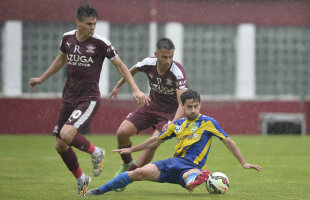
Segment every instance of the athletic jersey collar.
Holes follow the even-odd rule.
[[[202,114],[200,112],[197,117],[195,119],[191,120],[188,120],[186,117],[186,122],[190,123],[195,121],[199,119]]]
[[[77,34],[76,36],[77,32],[77,30],[76,28],[74,35],[75,40],[79,43],[83,43],[87,41],[91,38],[92,38],[95,32],[93,32],[93,33],[90,37],[83,41],[79,41],[77,38]]]

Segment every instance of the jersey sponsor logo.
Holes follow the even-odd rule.
[[[151,89],[158,93],[166,95],[174,95],[176,90],[174,88],[170,88],[166,87],[165,86],[162,82],[162,79],[161,78],[157,78],[157,84],[153,83],[151,85]]]
[[[68,64],[75,66],[90,67],[92,62],[93,64],[94,62],[91,56],[90,57],[82,56],[81,56],[77,54],[67,54],[67,58]]]
[[[199,140],[199,138],[200,134],[198,133],[194,133],[186,132],[188,133],[183,134],[185,133],[182,134],[181,132],[182,137],[178,138],[177,141],[178,143],[185,140],[194,140],[194,142],[198,140]]]
[[[91,67],[91,64],[94,63],[94,62],[91,56],[81,55],[79,55],[83,53],[81,53],[81,49],[79,45],[74,45],[74,53],[68,53],[67,55],[67,59],[68,65],[84,67]],[[85,47],[87,48],[86,52],[94,53],[95,47],[91,45]],[[70,48],[71,43],[66,42],[68,43],[67,44]]]
[[[188,135],[187,133],[187,135],[183,135],[181,138],[177,139],[178,144],[180,141],[187,140],[192,140],[192,139],[196,140],[198,138],[195,138],[193,134]]]

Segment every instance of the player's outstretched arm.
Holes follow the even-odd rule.
[[[132,90],[133,96],[133,97],[137,102],[140,106],[143,106],[145,104],[149,105],[149,103],[150,99],[143,93],[140,91],[133,78],[127,67],[118,56],[116,58],[112,60],[112,62],[119,72],[127,82],[130,86]]]
[[[133,147],[129,148],[125,148],[114,150],[112,151],[115,152],[119,152],[121,154],[131,154],[129,153],[140,151],[145,149],[152,148],[160,144],[161,142],[161,141],[157,136],[153,136],[151,137],[139,144]]]
[[[248,169],[254,169],[259,171],[262,168],[259,165],[247,163],[243,157],[243,156],[236,144],[231,138],[226,138],[223,142],[226,146],[236,158],[239,161],[243,168]]]
[[[30,78],[29,83],[29,85],[33,91],[35,89],[35,85],[40,84],[43,82],[58,71],[65,65],[67,60],[66,59],[66,54],[60,53],[54,60],[47,70],[38,78]]]

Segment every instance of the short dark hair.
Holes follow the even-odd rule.
[[[201,100],[200,99],[200,94],[197,92],[193,90],[188,89],[188,90],[182,93],[180,97],[181,99],[182,104],[184,105],[187,99],[189,99],[198,100],[199,104]]]
[[[81,20],[82,22],[85,17],[91,17],[98,18],[98,15],[96,10],[89,5],[87,4],[80,6],[77,10],[76,15],[76,19],[80,20],[80,22]]]
[[[169,50],[175,49],[175,47],[173,43],[170,39],[166,38],[162,38],[157,42],[156,46],[158,50],[163,48]]]

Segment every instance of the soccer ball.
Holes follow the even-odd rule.
[[[205,182],[207,191],[211,194],[223,194],[228,190],[229,186],[229,181],[228,177],[224,174],[220,172],[214,172],[210,174],[208,180]]]

